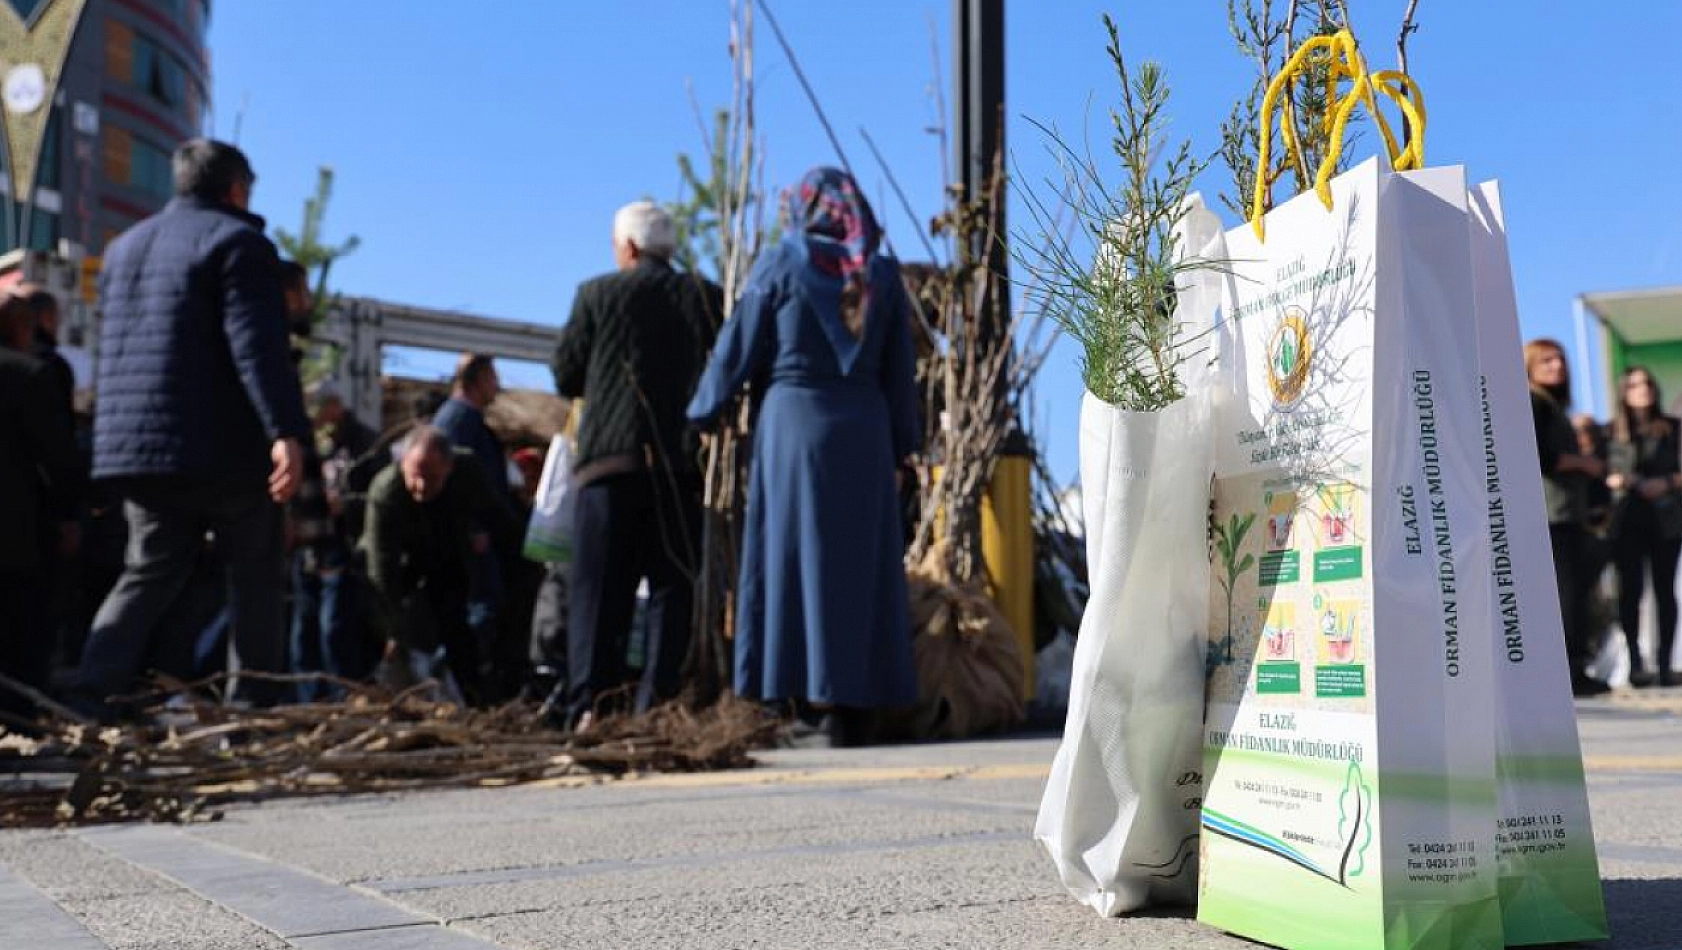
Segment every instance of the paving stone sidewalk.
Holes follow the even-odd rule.
[[[773,752],[763,768],[741,773],[664,777],[579,788],[522,788],[359,797],[325,802],[280,802],[234,808],[220,824],[0,833],[0,950],[548,950],[552,948],[1211,948],[1255,948],[1174,912],[1105,921],[1067,900],[1028,834],[1055,740],[1022,738],[971,743],[848,751]],[[1578,703],[1615,950],[1682,950],[1682,690]]]

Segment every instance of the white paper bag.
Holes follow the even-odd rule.
[[[1204,269],[1179,280],[1175,318],[1182,342],[1184,398],[1160,412],[1126,412],[1087,394],[1082,405],[1080,436],[1081,486],[1091,591],[1077,638],[1066,727],[1041,804],[1035,830],[1070,892],[1102,915],[1116,915],[1153,903],[1188,903],[1195,893],[1204,669],[1203,630],[1206,625],[1208,564],[1203,547],[1211,470],[1209,356],[1197,353],[1210,342],[1222,285],[1215,269]],[[1219,220],[1197,202],[1180,224],[1180,246],[1204,260],[1223,260]]]
[[[576,493],[573,476],[572,453],[565,436],[556,435],[551,442],[539,482],[523,548],[523,555],[530,560],[564,564],[571,562],[573,553],[573,529]]]
[[[1493,950],[1503,945],[1494,874],[1494,755],[1488,553],[1465,173],[1456,168],[1393,175],[1370,161],[1332,180],[1332,208],[1309,192],[1269,212],[1264,243],[1246,226],[1226,235],[1233,269],[1222,358],[1232,393],[1216,423],[1215,550],[1199,920],[1247,937],[1288,948]]]
[[[1507,946],[1602,940],[1608,932],[1575,717],[1520,332],[1499,189],[1493,181],[1472,189],[1470,203],[1483,428],[1486,519],[1489,525],[1498,797],[1494,838],[1499,888]]]

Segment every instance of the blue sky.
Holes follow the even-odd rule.
[[[577,283],[609,267],[611,213],[629,199],[677,197],[676,153],[701,149],[692,98],[708,110],[729,98],[728,0],[385,2],[224,0],[213,7],[214,133],[239,139],[260,171],[255,208],[277,225],[295,229],[319,164],[332,164],[339,175],[328,236],[360,235],[364,246],[333,272],[343,292],[537,322],[564,322]],[[1594,5],[1487,0],[1423,0],[1408,53],[1429,105],[1428,163],[1468,165],[1472,177],[1502,179],[1525,334],[1572,339],[1572,301],[1579,292],[1679,284],[1682,259],[1682,74],[1675,66],[1682,3],[1612,0]],[[1232,100],[1247,90],[1250,73],[1228,38],[1223,0],[1109,3],[1080,0],[1013,0],[1008,11],[1008,137],[1015,159],[1030,178],[1045,171],[1041,136],[1023,117],[1101,139],[1115,90],[1099,18],[1106,11],[1118,18],[1129,57],[1163,62],[1173,87],[1176,129],[1210,152]],[[944,0],[858,0],[846,5],[780,0],[772,5],[902,256],[917,257],[913,225],[892,199],[857,130],[868,128],[923,219],[938,209],[944,157],[927,129],[935,123],[933,44],[939,43],[941,84],[950,82],[949,3]],[[782,53],[761,23],[759,122],[767,142],[768,180],[775,188],[834,156]],[[1060,478],[1074,476],[1080,381],[1072,347],[1062,344],[1040,379],[1040,437]],[[1350,0],[1351,15],[1373,65],[1389,66],[1405,0]],[[450,361],[403,353],[387,369],[438,376]],[[505,370],[512,383],[547,385],[540,369]],[[1206,194],[1226,187],[1218,165],[1207,175]]]

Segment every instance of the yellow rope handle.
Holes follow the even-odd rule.
[[[1326,86],[1327,113],[1322,120],[1328,134],[1329,149],[1315,172],[1315,190],[1328,210],[1332,207],[1330,181],[1336,171],[1349,119],[1357,105],[1365,105],[1378,127],[1393,169],[1399,171],[1422,168],[1426,114],[1421,89],[1409,76],[1393,69],[1369,73],[1351,32],[1343,30],[1335,34],[1312,37],[1299,47],[1268,85],[1261,106],[1258,162],[1249,218],[1259,239],[1265,239],[1264,217],[1271,188],[1271,146],[1273,113],[1278,110],[1280,133],[1287,156],[1300,154],[1289,92],[1292,85],[1304,73],[1317,54],[1324,54],[1327,67]],[[1394,102],[1403,114],[1410,134],[1405,147],[1399,145],[1389,122],[1377,104],[1380,96]],[[1352,84],[1348,92],[1340,96],[1337,89],[1344,80]]]
[[[1281,94],[1288,91],[1291,82],[1302,70],[1310,55],[1319,49],[1334,49],[1335,39],[1329,36],[1317,36],[1308,40],[1289,58],[1276,76],[1270,81],[1261,105],[1259,128],[1259,151],[1250,217],[1259,239],[1265,237],[1262,223],[1267,195],[1270,189],[1272,117]],[[1287,111],[1280,118],[1282,136],[1288,156],[1298,152],[1294,128]]]

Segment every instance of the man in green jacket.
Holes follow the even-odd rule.
[[[432,653],[442,647],[447,664],[469,702],[481,695],[480,651],[468,623],[469,566],[473,557],[495,544],[516,545],[519,528],[506,502],[496,496],[468,452],[454,448],[442,430],[422,425],[411,433],[399,460],[376,476],[368,492],[367,514],[361,544],[366,554],[368,577],[388,640],[388,651]]]

